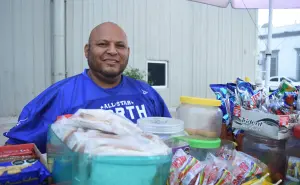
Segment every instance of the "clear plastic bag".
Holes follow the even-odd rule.
[[[63,118],[54,123],[51,127],[53,131],[68,147],[70,149],[75,152],[79,152],[94,155],[108,155],[112,156],[114,155],[129,156],[133,155],[140,156],[163,155],[167,155],[171,153],[171,149],[157,136],[143,133],[136,125],[129,120],[109,111],[103,110],[89,110],[81,109],[69,118]]]

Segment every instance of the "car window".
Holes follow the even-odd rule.
[[[274,82],[278,82],[278,78],[274,78],[270,79],[270,81]]]
[[[289,77],[290,80],[296,82],[297,82],[297,80],[293,78]]]

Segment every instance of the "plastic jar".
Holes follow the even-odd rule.
[[[184,137],[177,138],[186,142],[190,145],[190,155],[201,161],[203,161],[205,160],[208,153],[211,153],[215,155],[221,145],[221,139],[217,138],[212,138],[197,136],[188,136]]]
[[[154,134],[160,136],[161,139],[166,140],[174,137],[185,136],[184,127],[184,122],[181,120],[173,118],[159,117],[149,117],[147,118],[142,118],[137,120],[137,126],[146,133],[149,133]]]
[[[287,181],[292,182],[296,182],[300,184],[300,125],[296,125],[298,126],[295,126],[293,131],[293,135],[288,141],[286,145],[287,164],[287,168],[286,177]]]
[[[177,108],[176,113],[177,118],[184,121],[185,125],[185,131],[190,135],[199,135],[207,137],[219,137],[221,132],[222,122],[222,112],[219,108],[221,101],[213,99],[207,99],[183,96],[179,98],[181,103]]]
[[[286,157],[285,150],[286,140],[276,140],[257,135],[252,133],[247,132],[246,131],[243,139],[242,152],[243,152],[256,158],[267,165],[269,169],[270,176],[272,180],[273,183],[275,183],[281,179],[284,180],[285,175],[286,171]]]
[[[175,138],[171,138],[169,139],[164,141],[167,146],[171,148],[172,148],[172,153],[175,154],[177,150],[182,149],[185,153],[190,154],[190,147],[188,143],[177,139]]]

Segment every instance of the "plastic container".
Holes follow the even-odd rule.
[[[291,183],[294,182],[300,184],[300,125],[298,125],[294,127],[293,131],[293,135],[288,141],[286,145],[287,164],[287,168],[286,177],[287,181]]]
[[[51,166],[52,178],[54,184],[63,183],[61,184],[84,185],[93,185],[97,184],[106,185],[119,184],[142,185],[165,185],[169,175],[169,170],[171,165],[172,155],[162,156],[151,156],[147,157],[141,156],[133,156],[135,157],[127,156],[92,156],[85,154],[73,152],[61,141],[51,129],[49,129],[48,137],[47,150],[48,166]]]
[[[245,133],[243,138],[242,151],[243,152],[256,158],[267,165],[269,170],[270,176],[272,180],[272,183],[275,183],[282,179],[284,179],[286,171],[286,157],[285,150],[286,140],[276,140],[257,135],[252,133],[246,132]]]
[[[177,150],[182,149],[184,152],[185,150],[185,153],[189,154],[190,152],[190,147],[188,143],[183,141],[181,141],[175,138],[171,138],[169,139],[164,141],[168,147],[172,148],[172,153],[175,154]]]
[[[208,153],[211,153],[215,155],[221,145],[221,139],[217,138],[210,138],[198,136],[188,136],[184,137],[180,137],[176,139],[181,140],[187,142],[190,146],[190,155],[201,161],[203,161],[205,160]]]
[[[193,135],[199,135],[212,138],[220,137],[222,124],[222,112],[219,108],[221,101],[213,99],[207,99],[183,96],[179,98],[181,103],[177,109],[176,114],[177,118],[184,121],[185,125],[185,130],[188,134]]]
[[[158,117],[149,117],[147,118],[142,118],[137,120],[137,126],[143,130],[144,132],[153,134],[158,135],[161,139],[166,140],[167,140],[174,137],[184,136],[186,135],[184,131],[184,122],[181,120],[172,118]]]

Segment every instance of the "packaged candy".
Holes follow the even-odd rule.
[[[204,170],[204,174],[203,185],[214,185],[217,180],[219,171],[221,168],[217,166],[213,165],[207,165]]]
[[[216,185],[232,185],[235,179],[235,178],[232,174],[231,172],[226,169],[222,169],[222,172],[221,170],[220,175],[218,179],[215,184]]]
[[[228,178],[228,175],[224,175],[224,177],[222,177],[225,172],[227,165],[227,163],[223,160],[221,160],[214,156],[213,154],[209,153],[206,158],[206,162],[208,163],[205,168],[204,171],[204,177],[203,184],[213,185],[220,181],[220,184],[223,180],[224,182],[225,177]]]
[[[17,160],[23,160],[28,159],[37,158],[37,156],[35,152],[32,144],[22,144],[24,145],[20,145],[16,146],[14,145],[2,146],[0,149],[0,162],[7,162]]]
[[[234,182],[234,184],[241,184],[245,178],[253,177],[256,175],[260,174],[267,169],[266,165],[265,165],[258,160],[244,153],[235,151],[235,155],[234,159],[232,163],[233,169],[232,173],[236,178]]]
[[[189,156],[189,157],[185,164],[180,168],[178,172],[179,172],[178,175],[177,183],[180,184],[186,176],[188,173],[197,162],[199,162],[198,160],[191,156]]]
[[[180,171],[186,163],[186,162],[190,157],[181,149],[179,149],[174,155],[172,159],[172,162],[170,170],[170,174],[169,181],[171,185],[175,185],[173,184],[177,183],[179,172],[180,174]]]
[[[194,185],[197,178],[197,175],[202,171],[203,171],[206,165],[206,164],[199,161],[196,161],[196,162],[192,167],[186,174],[182,181],[182,185]]]
[[[285,80],[283,80],[280,84],[278,89],[280,93],[289,92],[295,91],[296,90],[295,86],[294,86],[290,83]]]
[[[227,86],[224,84],[211,84],[210,87],[215,94],[217,99],[221,101],[221,104],[220,109],[222,110],[223,116],[223,123],[229,124],[229,111],[230,107],[229,102],[226,102],[227,92]]]
[[[220,100],[224,98],[226,98],[227,90],[227,86],[224,84],[211,84],[210,87],[215,94],[217,99]]]
[[[284,104],[287,106],[292,108],[293,110],[296,109],[296,105],[297,93],[295,92],[284,92],[283,101],[284,99]]]
[[[244,107],[246,109],[251,109],[256,108],[256,102],[252,99],[255,99],[251,97],[254,95],[254,91],[252,86],[249,82],[245,82],[239,79],[237,81],[237,93],[238,93],[236,98],[238,98],[240,99],[238,103]]]
[[[35,159],[29,159],[25,160],[18,160],[11,162],[6,162],[0,163],[0,184],[13,184],[32,185],[37,185],[44,184],[47,179],[50,175],[50,174],[44,165],[39,161]]]

